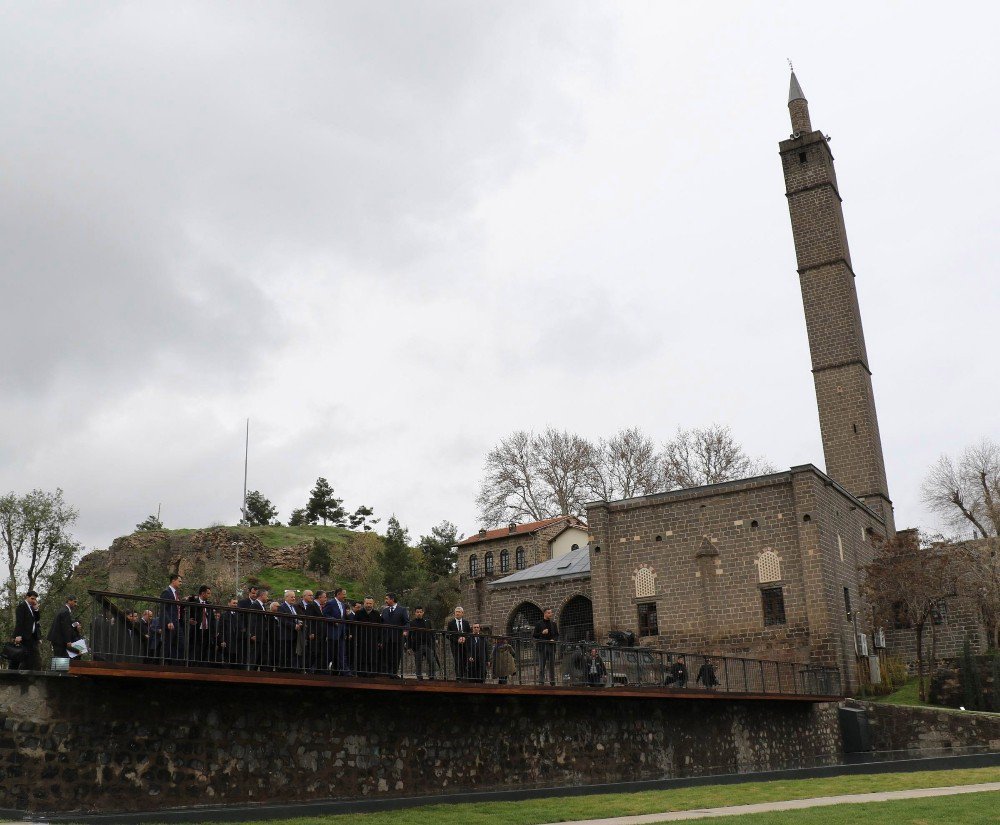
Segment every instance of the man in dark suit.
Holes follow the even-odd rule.
[[[256,612],[243,615],[246,623],[246,661],[247,669],[257,669],[265,663],[264,650],[266,637],[267,603],[269,592],[266,588],[258,588],[255,599],[250,602],[249,609]]]
[[[232,664],[247,664],[249,659],[248,626],[251,616],[247,613],[237,613],[240,623],[239,642],[236,649],[231,649],[228,653],[228,661]],[[238,601],[236,606],[244,610],[257,609],[255,604],[258,594],[258,586],[252,585],[247,588],[247,594]]]
[[[166,663],[175,664],[182,663],[184,655],[184,638],[180,590],[183,578],[178,574],[173,574],[170,578],[168,587],[161,593],[159,598],[163,600],[160,605],[160,629],[162,633],[162,654]]]
[[[555,677],[555,665],[557,645],[559,634],[557,623],[554,619],[552,609],[545,609],[542,620],[536,624],[532,635],[536,645],[536,655],[538,664],[537,683],[540,685],[544,684],[546,670],[549,670],[549,684],[553,686],[556,684]]]
[[[339,675],[353,675],[347,661],[347,634],[344,622],[348,616],[346,601],[346,591],[342,588],[336,588],[333,594],[333,598],[327,600],[323,607],[323,615],[328,619],[335,620],[327,623],[327,632],[329,643],[329,657],[331,664],[331,671]]]
[[[465,680],[468,672],[467,665],[468,661],[467,646],[468,637],[471,632],[471,627],[468,621],[464,619],[464,608],[459,606],[454,609],[454,617],[447,622],[446,630],[455,666],[455,678],[459,681]]]
[[[385,606],[381,613],[383,628],[383,667],[385,674],[393,678],[402,678],[402,659],[404,643],[408,635],[408,629],[410,621],[408,613],[405,607],[398,605],[396,593],[387,593],[385,597]]]
[[[314,673],[318,669],[325,669],[327,663],[324,659],[326,628],[324,624],[322,608],[312,590],[304,590],[299,612],[305,616],[303,655],[303,667],[310,673]],[[318,591],[323,594],[325,599],[325,591]]]
[[[154,661],[154,651],[159,644],[154,636],[154,627],[153,629],[154,616],[153,611],[146,609],[141,615],[139,622],[140,631],[142,642],[143,663],[149,664]]]
[[[191,649],[189,653],[190,664],[201,666],[209,666],[215,663],[216,655],[217,624],[212,605],[212,589],[206,585],[202,585],[199,589],[198,595],[189,611],[189,619]]]
[[[228,665],[242,665],[241,651],[243,624],[241,615],[235,609],[238,603],[234,596],[228,600],[228,609],[222,612],[219,621],[219,661]]]
[[[74,616],[77,606],[77,598],[71,594],[67,598],[64,606],[55,617],[47,637],[52,646],[54,658],[69,658],[69,645],[80,639],[80,621]]]
[[[284,600],[279,606],[277,611],[279,620],[278,637],[280,651],[279,656],[279,666],[285,669],[298,669],[302,667],[301,654],[301,646],[304,623],[296,604],[295,591],[290,589],[284,592]]]
[[[354,637],[355,653],[355,671],[360,676],[374,676],[379,674],[379,657],[381,641],[380,629],[372,626],[381,624],[381,614],[375,609],[373,597],[365,597],[362,609],[356,612],[353,618],[352,633]]]
[[[424,617],[424,607],[414,607],[414,615],[410,622],[408,644],[414,656],[416,678],[421,681],[424,677],[424,664],[427,669],[427,677],[431,680],[435,679],[436,671],[435,637],[429,620]]]
[[[481,625],[476,623],[472,625],[472,635],[467,638],[468,672],[469,681],[481,683],[486,682],[487,665],[489,654],[489,641],[486,637],[481,635]]]
[[[15,613],[14,642],[24,648],[25,653],[18,665],[17,670],[36,670],[40,668],[38,648],[41,640],[41,634],[40,615],[38,605],[38,594],[34,591],[28,591],[23,601],[17,605]]]

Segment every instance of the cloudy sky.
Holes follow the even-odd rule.
[[[242,492],[244,422],[251,418],[250,486],[273,498],[285,518],[323,474],[352,508],[363,502],[398,516],[415,536],[446,517],[468,534],[477,528],[474,499],[486,450],[511,430],[552,425],[596,438],[635,424],[663,440],[679,426],[729,423],[750,452],[781,466],[823,461],[777,141],[788,136],[786,58],[793,58],[816,126],[833,137],[898,525],[935,525],[919,501],[919,483],[933,459],[998,431],[995,319],[1000,315],[998,205],[998,13],[986,4],[798,3],[363,2],[355,3],[6,3],[0,4],[0,352],[0,491],[61,487],[80,511],[76,535],[89,546],[103,546],[161,505],[168,527],[235,522]]]

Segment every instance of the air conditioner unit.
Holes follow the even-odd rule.
[[[869,654],[868,638],[866,634],[857,634],[856,639],[856,653],[860,656],[868,656]]]
[[[884,629],[880,628],[875,633],[873,637],[873,644],[876,649],[882,649],[887,648]]]

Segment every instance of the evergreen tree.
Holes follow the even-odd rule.
[[[982,681],[978,663],[973,653],[969,637],[967,635],[963,644],[962,656],[960,663],[961,677],[965,706],[969,710],[978,710],[983,708],[983,694]]]
[[[352,530],[356,530],[360,527],[367,532],[372,530],[374,525],[380,522],[381,519],[375,518],[371,518],[373,515],[373,509],[364,505],[360,505],[354,513],[349,516],[349,526]]]
[[[136,531],[141,532],[146,532],[159,531],[164,529],[162,521],[155,515],[149,515],[146,519],[136,525]]]
[[[293,527],[297,527],[304,526],[308,524],[307,514],[305,508],[297,508],[292,511],[289,519],[288,526]]]
[[[325,539],[317,537],[313,541],[313,545],[309,552],[307,559],[308,567],[324,576],[329,575],[332,563],[331,548],[331,543]]]
[[[457,551],[455,547],[459,539],[457,526],[445,519],[438,525],[432,528],[431,535],[420,537],[419,545],[423,559],[424,566],[433,578],[447,577],[454,571],[457,560]]]
[[[313,524],[321,520],[325,527],[329,522],[335,526],[345,526],[346,513],[342,505],[344,500],[335,497],[333,489],[325,478],[319,477],[311,493],[306,509],[307,522]]]
[[[278,516],[278,510],[273,505],[271,501],[265,497],[256,489],[246,494],[246,506],[243,523],[248,526],[267,526]]]
[[[383,547],[379,560],[387,591],[399,594],[413,586],[418,572],[414,557],[408,545],[408,531],[402,527],[394,515],[389,518]]]

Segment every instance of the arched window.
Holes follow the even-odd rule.
[[[532,635],[535,625],[542,620],[542,609],[532,602],[524,602],[518,606],[511,615],[507,625],[507,635],[518,638],[528,638]]]
[[[508,549],[503,549],[500,554],[500,572],[505,573],[509,572],[510,566],[510,554]]]
[[[484,559],[485,574],[489,575],[493,574],[494,570],[494,556],[492,552],[486,552]]]
[[[525,552],[523,547],[517,547],[515,553],[515,566],[517,570],[521,570],[525,569]]]
[[[769,549],[761,552],[756,561],[758,569],[758,577],[761,584],[781,581],[781,573],[779,557],[775,551]]]
[[[479,575],[479,561],[477,555],[474,554],[469,557],[469,575],[474,578]]]
[[[635,588],[635,594],[637,598],[649,598],[655,596],[656,592],[656,574],[651,568],[643,566],[636,571],[634,578]]]
[[[594,639],[593,611],[591,599],[581,595],[577,595],[570,599],[562,609],[559,617],[560,641],[570,644],[583,640]]]
[[[575,551],[579,549],[579,544],[574,543],[571,547],[571,551]]]

